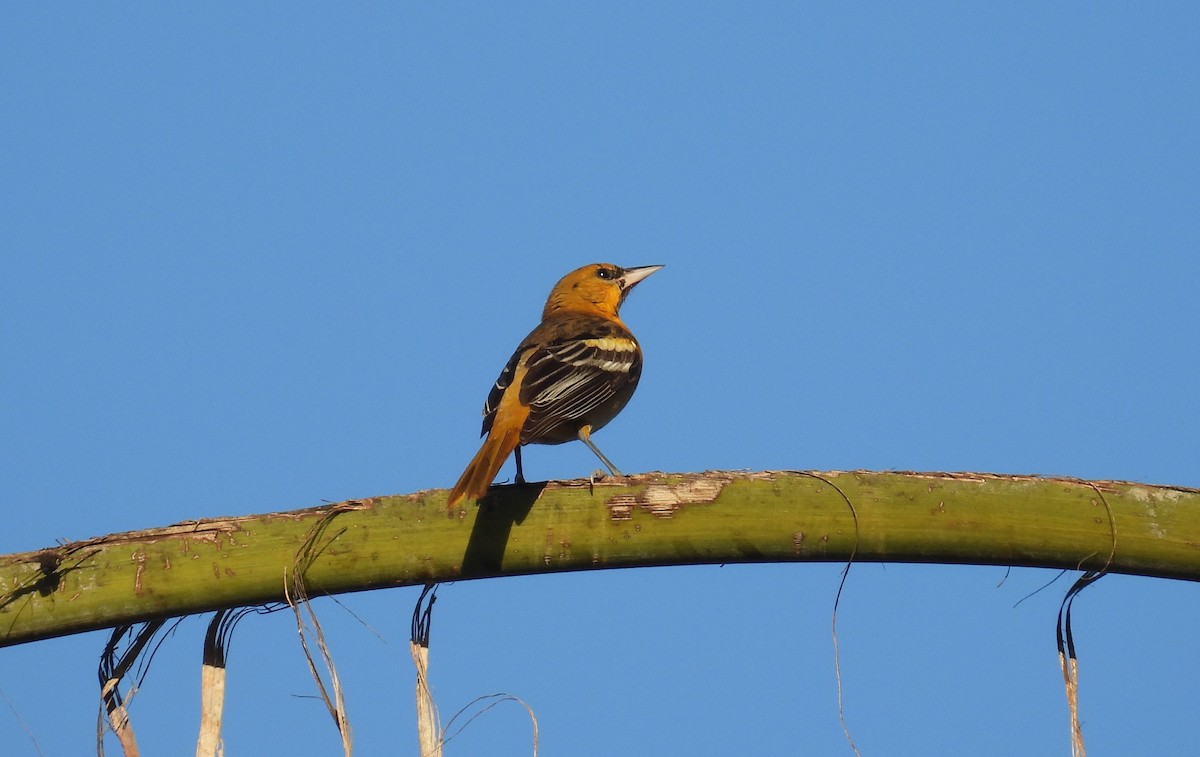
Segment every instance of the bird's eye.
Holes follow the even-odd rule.
[[[597,270],[597,276],[602,279],[607,280],[611,280],[617,278],[617,273],[614,269],[608,268],[601,268]]]

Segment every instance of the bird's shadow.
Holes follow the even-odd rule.
[[[522,524],[548,482],[539,482],[492,487],[486,496],[479,501],[477,514],[466,547],[460,572],[463,578],[494,576],[501,572],[503,559],[513,526]]]

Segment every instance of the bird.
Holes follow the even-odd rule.
[[[482,499],[504,462],[515,452],[516,484],[524,483],[520,446],[530,444],[560,444],[578,439],[588,446],[614,476],[623,475],[592,441],[591,435],[611,421],[630,400],[642,372],[642,352],[639,344],[617,313],[632,288],[664,266],[656,265],[624,268],[610,263],[593,263],[566,274],[553,288],[544,307],[540,324],[519,344],[497,379],[484,403],[482,433],[485,440],[448,495],[447,507],[451,509],[464,499]]]

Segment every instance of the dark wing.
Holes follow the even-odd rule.
[[[629,335],[608,329],[600,329],[591,332],[552,340],[532,350],[526,361],[527,369],[520,387],[520,401],[532,408],[522,432],[522,441],[533,440],[564,441],[574,436],[582,418],[614,401],[624,394],[625,400],[640,376],[642,361],[639,345]],[[591,422],[604,424],[612,414],[602,413],[603,417]]]
[[[484,418],[482,427],[481,436],[487,435],[492,427],[497,409],[506,388],[511,384],[522,355],[527,351],[523,344],[511,357],[490,391],[483,409]]]

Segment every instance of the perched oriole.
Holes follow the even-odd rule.
[[[517,482],[523,483],[520,447],[527,444],[560,444],[576,439],[583,441],[614,475],[622,475],[591,440],[591,434],[610,422],[629,401],[641,376],[642,354],[638,342],[617,314],[630,289],[663,266],[624,268],[602,262],[585,266],[569,273],[554,286],[545,305],[541,323],[520,343],[492,388],[483,409],[482,436],[488,437],[449,494],[448,507],[452,508],[465,498],[481,499],[509,455],[516,452]]]

